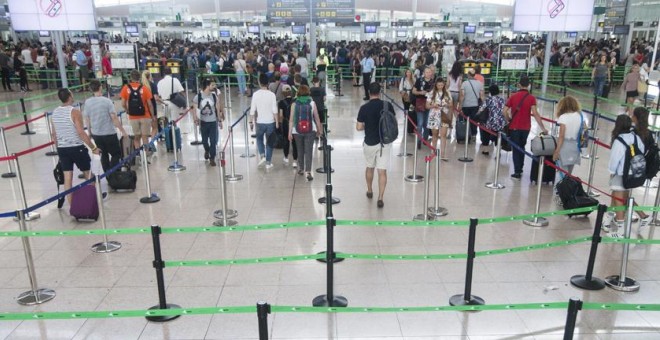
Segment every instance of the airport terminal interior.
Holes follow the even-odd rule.
[[[651,173],[653,142],[660,132],[658,47],[660,4],[639,0],[166,0],[61,0],[39,1],[0,0],[0,63],[3,87],[0,105],[0,339],[595,339],[660,339],[660,257],[658,177]],[[124,157],[105,168],[94,144],[82,147],[82,155],[90,154],[91,180],[74,165],[72,191],[57,183],[53,172],[71,140],[92,132],[91,122],[106,122]],[[296,105],[277,106],[289,111],[294,141],[311,148],[311,168],[301,168],[309,158],[299,147],[288,154],[288,137],[279,126],[271,133],[272,102],[285,100],[290,90]],[[134,87],[135,75],[151,75],[157,121],[137,124],[136,108],[148,111],[152,102]],[[629,186],[616,164],[635,166],[633,155],[644,154],[646,182]],[[640,148],[615,147],[614,130],[626,134],[632,121],[635,133],[647,136]],[[135,172],[134,188],[116,190],[115,173]],[[491,123],[513,115],[529,116],[529,127]],[[575,146],[571,175],[564,153],[554,149],[558,141]],[[388,142],[387,118],[396,117],[397,139]],[[216,132],[218,138],[210,156],[201,141]],[[450,90],[437,102],[433,88],[439,82]],[[577,125],[557,115],[581,111]],[[367,188],[368,166],[375,166],[372,193]],[[84,104],[96,95],[112,105]],[[260,142],[273,152],[269,161],[257,146]],[[149,144],[133,138],[147,129]],[[434,145],[429,133],[447,134]],[[215,120],[209,97],[221,113]],[[612,184],[614,170],[624,184]],[[80,119],[77,112],[101,118]],[[382,197],[378,184],[387,177]],[[84,205],[92,215],[78,215]],[[522,174],[514,163],[523,159]],[[367,141],[363,129],[377,140]],[[569,195],[561,188],[574,184]]]

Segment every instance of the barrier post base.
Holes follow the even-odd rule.
[[[413,221],[427,221],[429,220],[429,216],[424,214],[418,214],[413,217]]]
[[[164,316],[148,316],[144,317],[149,321],[156,322],[165,322],[170,321],[176,319],[180,317],[180,315],[168,315]],[[181,306],[174,304],[167,304],[165,309],[177,309],[181,308]],[[151,310],[157,310],[161,309],[159,304],[148,309]]]
[[[485,187],[492,189],[504,189],[505,187],[505,186],[499,183],[495,182],[490,182],[485,184]]]
[[[463,162],[473,162],[473,159],[469,157],[462,157],[458,159],[458,161]]]
[[[656,219],[650,222],[651,227],[652,226],[660,226],[660,220],[658,219]]]
[[[344,261],[344,258],[338,257],[335,255],[339,253],[335,251],[332,262],[335,263],[341,262]],[[315,260],[319,261],[317,262],[327,263],[327,262],[326,258],[320,258]],[[323,251],[316,254],[322,255],[320,254],[326,254],[326,251]]]
[[[397,157],[408,157],[412,156],[412,153],[404,152],[397,154]]]
[[[404,178],[405,181],[415,183],[422,182],[424,179],[424,177],[420,175],[409,175]]]
[[[321,173],[322,174],[326,173],[326,169],[324,167],[320,167],[315,170],[317,173]],[[330,172],[333,173],[334,173],[335,170],[334,169],[330,169]]]
[[[428,207],[428,208],[427,212],[430,219],[434,220],[439,217],[442,217],[448,215],[448,211],[446,208],[442,207],[434,208],[436,207]]]
[[[599,278],[592,277],[592,280],[587,280],[585,275],[576,275],[571,277],[570,281],[573,286],[586,290],[603,290],[606,286],[605,281]]]
[[[15,178],[17,176],[16,173],[12,172],[7,172],[9,173],[4,173],[1,175],[0,176],[3,178]]]
[[[19,134],[23,135],[33,135],[37,132],[31,131],[25,131]]]
[[[114,241],[110,241],[106,242],[102,242],[95,244],[91,247],[91,250],[96,253],[108,253],[113,252],[120,249],[122,246],[120,242]]]
[[[242,154],[238,157],[245,158],[251,158],[257,156],[254,154]]]
[[[321,295],[316,297],[315,297],[312,302],[313,306],[316,307],[346,307],[348,306],[348,302],[346,298],[342,296],[335,295],[332,300],[333,301],[329,301],[326,295]]]
[[[233,226],[237,225],[238,223],[237,221],[229,219],[227,219],[227,223],[225,224],[222,219],[216,220],[218,221],[213,222],[213,225],[218,227]]]
[[[155,193],[152,193],[151,196],[144,197],[140,198],[140,202],[143,203],[155,203],[160,201],[160,197]]]
[[[200,141],[193,141],[189,144],[195,146],[204,144]]]
[[[523,220],[523,224],[534,227],[545,227],[549,225],[549,221],[545,218],[541,217],[537,217],[531,219]]]
[[[39,289],[35,291],[28,291],[21,294],[17,297],[17,301],[19,304],[28,306],[41,304],[51,300],[57,295],[54,290],[43,288],[44,289]]]
[[[238,216],[238,211],[233,209],[227,209],[227,214],[226,218],[229,219],[230,219],[234,218]],[[217,219],[223,219],[224,215],[224,213],[222,209],[221,209],[214,211],[214,217]]]
[[[333,196],[331,202],[332,205],[337,204],[341,202],[342,201],[338,198]],[[318,199],[318,203],[322,204],[326,204],[326,198],[325,196]]]
[[[625,281],[620,281],[620,275],[613,275],[605,278],[605,284],[610,288],[618,291],[625,292],[634,292],[640,290],[640,283],[634,279],[626,276]]]
[[[40,213],[34,212],[27,212],[29,213],[25,213],[25,219],[26,221],[30,221],[35,220],[40,218]],[[13,219],[14,221],[18,221],[18,217],[14,217]]]
[[[56,156],[59,154],[55,151],[48,151],[50,152],[46,152],[45,155],[48,156]]]
[[[462,294],[458,294],[453,296],[452,296],[449,301],[450,305],[453,306],[463,306],[480,305],[484,305],[485,301],[481,298],[477,296],[471,295],[470,296],[470,300],[465,300],[465,296]]]
[[[232,182],[239,181],[243,180],[243,176],[239,174],[237,174],[233,176],[231,175],[226,175],[225,178],[228,181]]]
[[[186,170],[186,167],[182,165],[177,162],[174,162],[173,164],[168,167],[168,171],[173,172],[178,172]]]

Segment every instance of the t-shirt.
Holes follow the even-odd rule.
[[[478,98],[480,98],[480,94],[484,86],[478,81],[474,79],[469,79],[462,83],[461,88],[463,92],[463,98],[462,107],[478,107]]]
[[[380,134],[379,125],[382,109],[385,102],[379,99],[372,99],[361,107],[358,113],[357,122],[364,123],[364,130],[365,134],[364,143],[369,146],[373,146],[380,143]]]
[[[282,111],[283,117],[283,119],[288,121],[290,118],[290,112],[291,106],[293,102],[293,98],[289,97],[288,97],[284,99],[280,101],[279,100],[278,107],[279,111]]]
[[[505,106],[510,108],[510,117],[514,117],[513,118],[508,127],[513,130],[525,130],[529,131],[531,128],[531,110],[532,106],[536,106],[537,104],[536,98],[526,90],[521,90],[511,96],[507,101]],[[517,110],[519,104],[525,95],[527,95],[519,110]]]
[[[166,76],[158,82],[157,87],[158,93],[162,100],[169,100],[172,93],[178,93],[184,91],[183,87],[178,79],[168,75]]]
[[[567,140],[575,140],[579,139],[578,134],[580,131],[581,113],[577,112],[570,113],[565,113],[560,116],[557,120],[558,125],[564,125],[564,138]],[[582,118],[582,123],[586,125],[586,119]]]
[[[274,93],[268,90],[261,89],[253,94],[250,107],[250,116],[257,115],[257,124],[271,124],[275,122],[275,119],[273,115],[278,113],[278,109],[276,97]]]
[[[140,90],[145,111],[145,115],[128,115],[129,120],[149,118],[151,117],[149,110],[148,103],[153,97],[152,93],[149,87],[142,86],[141,90]],[[137,89],[141,84],[137,82],[131,82],[130,84],[123,87],[119,96],[124,100],[128,101],[130,94],[130,92],[127,86],[131,86],[133,89]]]
[[[111,117],[111,113],[115,113],[116,110],[112,101],[106,97],[100,96],[94,96],[86,100],[84,104],[84,109],[83,113],[84,117],[89,118],[91,126],[91,133],[95,136],[100,136],[115,135],[116,133],[115,127]]]
[[[200,104],[197,108],[200,120],[203,122],[213,122],[217,121],[217,113],[216,109],[217,105],[218,97],[216,96],[212,93],[206,94],[201,90],[193,99],[193,104],[196,105]],[[201,95],[201,103],[199,98]],[[214,95],[216,97],[214,102]]]

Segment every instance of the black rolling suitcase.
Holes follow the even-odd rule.
[[[130,169],[130,166],[124,166],[107,176],[108,185],[115,191],[125,191],[130,192],[135,191],[136,187],[137,178],[136,171]]]
[[[572,209],[596,206],[599,202],[595,199],[587,195],[579,181],[566,175],[557,185],[557,193],[562,203],[563,209]],[[570,217],[578,215],[586,216],[590,214],[590,212],[586,212],[584,213],[567,215]]]
[[[555,173],[556,169],[546,164],[544,164],[542,183],[552,185],[554,182],[556,171]],[[533,159],[530,174],[530,180],[532,183],[536,183],[538,178],[539,167],[539,163]]]
[[[455,130],[457,143],[461,144],[465,143],[466,139],[466,127],[467,121],[462,119],[459,119],[456,123]],[[469,138],[470,136],[468,134],[468,144],[469,142]]]

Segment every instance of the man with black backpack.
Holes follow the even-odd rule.
[[[151,131],[152,123],[156,118],[150,113],[155,111],[151,100],[153,96],[150,88],[143,86],[140,82],[141,73],[137,70],[133,70],[130,74],[131,82],[123,87],[120,96],[122,99],[122,106],[129,118],[130,125],[134,136],[134,148],[139,148],[141,144],[147,144]]]
[[[221,130],[224,119],[224,114],[221,107],[221,99],[216,93],[216,84],[211,79],[207,78],[202,80],[201,90],[193,99],[193,115],[195,124],[200,126],[201,137],[203,146],[205,151],[204,156],[205,160],[209,160],[210,166],[215,167],[216,150],[218,139],[218,124]]]
[[[365,136],[363,144],[363,151],[366,162],[366,168],[365,175],[367,187],[366,197],[370,199],[373,197],[372,185],[374,177],[374,169],[378,169],[378,183],[379,191],[377,205],[381,209],[384,205],[383,199],[387,181],[387,169],[390,161],[391,147],[391,143],[397,138],[398,132],[398,127],[392,104],[380,100],[381,85],[376,82],[369,85],[369,101],[360,108],[357,119],[356,130],[365,132]]]

